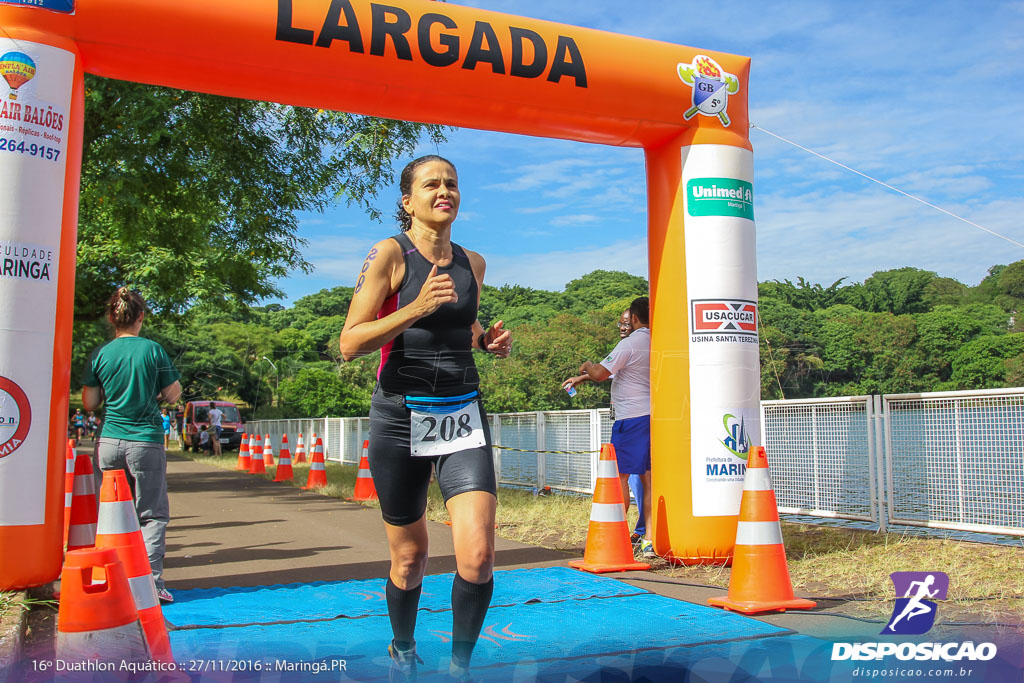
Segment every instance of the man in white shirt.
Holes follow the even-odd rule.
[[[650,418],[650,350],[649,301],[647,297],[639,297],[631,303],[629,310],[632,333],[620,341],[609,355],[599,363],[585,362],[580,367],[580,375],[566,380],[562,387],[576,386],[587,380],[599,382],[612,378],[611,398],[615,413],[611,441],[615,448],[624,504],[628,511],[629,499],[628,479],[630,474],[641,475],[645,491],[651,491]],[[651,495],[644,495],[641,513],[645,522],[645,536],[641,543],[641,552],[646,557],[656,556],[650,539],[651,521]]]
[[[223,412],[217,408],[214,402],[209,403],[208,419],[213,433],[211,437],[213,449],[213,454],[217,456],[221,456],[221,448],[220,439],[222,431],[222,424]]]

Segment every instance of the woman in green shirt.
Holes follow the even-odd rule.
[[[169,519],[163,427],[158,401],[175,402],[181,394],[180,375],[165,351],[158,343],[139,336],[145,313],[145,302],[140,295],[126,287],[120,287],[108,302],[107,317],[114,329],[114,339],[95,349],[83,371],[83,403],[86,410],[96,410],[105,401],[106,411],[102,435],[98,443],[98,461],[101,471],[123,469],[135,498],[135,505],[158,595],[166,603],[173,599],[164,587],[163,572],[166,527]]]

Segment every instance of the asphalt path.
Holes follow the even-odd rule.
[[[223,470],[170,455],[167,474],[171,513],[168,529],[164,574],[167,590],[266,585],[300,582],[386,578],[390,565],[384,526],[379,510],[238,472]],[[565,553],[497,538],[495,569],[554,566],[566,563],[572,556]],[[450,528],[441,523],[429,522],[430,558],[427,572],[431,574],[454,572],[456,567]]]

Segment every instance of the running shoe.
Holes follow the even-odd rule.
[[[165,588],[161,588],[156,591],[159,601],[165,603],[173,603],[174,599],[171,593]]]
[[[641,544],[641,555],[645,558],[653,558],[658,557],[654,550],[652,541],[647,540],[643,540]]]
[[[388,645],[388,653],[392,660],[389,671],[389,679],[390,683],[399,683],[412,682],[417,680],[417,663],[423,663],[423,661],[416,653],[415,646],[415,642],[410,649],[405,651],[399,650],[395,645],[394,640]]]
[[[468,662],[463,662],[453,655],[450,663],[449,672],[449,680],[459,683],[472,683],[472,679]]]

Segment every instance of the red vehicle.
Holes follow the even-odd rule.
[[[243,422],[236,404],[226,401],[191,401],[186,403],[183,421],[183,441],[185,450],[199,451],[199,432],[204,424],[210,431],[210,426],[208,414],[212,402],[223,414],[221,422],[222,430],[220,440],[222,451],[233,450],[239,448],[243,431]],[[211,440],[215,436],[211,430]]]

